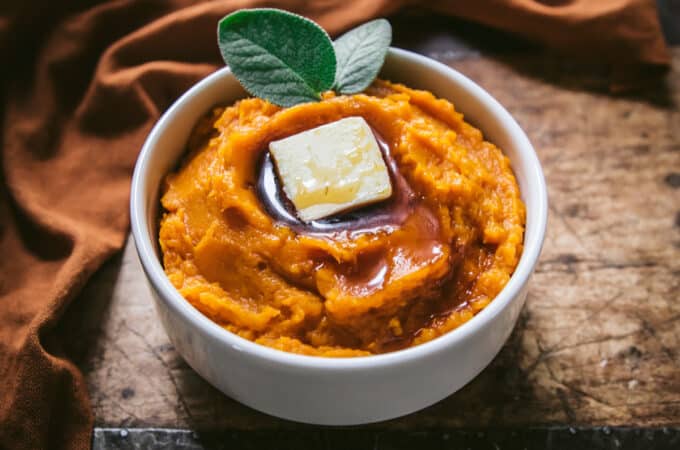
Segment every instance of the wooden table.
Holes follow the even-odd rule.
[[[505,105],[529,135],[543,165],[549,189],[550,214],[546,243],[517,327],[498,357],[469,385],[440,403],[409,416],[359,429],[357,437],[376,430],[493,430],[560,429],[572,434],[595,427],[654,427],[649,438],[680,442],[680,206],[680,47],[673,47],[673,67],[664,80],[629,96],[610,96],[606,74],[597,64],[573,63],[518,42],[497,52],[482,41],[469,43],[436,29],[421,37],[410,36],[407,24],[396,21],[396,36],[408,36],[410,47],[441,61],[472,78]],[[194,430],[295,430],[313,433],[319,429],[269,417],[232,401],[200,378],[176,353],[159,323],[130,239],[122,255],[109,263],[91,281],[64,325],[75,336],[69,349],[86,375],[98,427],[155,427]]]

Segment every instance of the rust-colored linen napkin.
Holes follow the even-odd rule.
[[[120,249],[127,234],[129,183],[134,161],[148,131],[162,112],[189,86],[221,65],[216,42],[216,23],[224,14],[242,7],[272,6],[289,9],[313,18],[333,34],[368,19],[389,14],[413,2],[382,0],[261,1],[247,0],[200,2],[185,0],[71,0],[60,2],[45,0],[27,0],[0,7],[1,154],[0,191],[0,449],[89,449],[93,416],[82,374],[64,355],[56,325],[85,282],[109,256]],[[560,50],[623,63],[668,64],[668,55],[657,20],[654,0],[561,0],[417,1],[417,6],[476,21],[522,35]]]

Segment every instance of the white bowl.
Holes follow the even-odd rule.
[[[148,136],[135,167],[131,190],[131,223],[138,254],[153,291],[157,309],[168,336],[177,350],[194,370],[228,396],[257,410],[279,417],[312,424],[335,425],[363,424],[394,418],[422,409],[452,394],[474,378],[496,355],[512,331],[524,302],[530,277],[537,262],[544,238],[547,216],[547,192],[541,166],[526,135],[506,110],[478,85],[449,67],[422,56],[404,50],[390,49],[381,76],[417,88],[426,89],[438,96],[451,100],[467,119],[482,130],[486,138],[500,147],[510,159],[527,211],[523,253],[514,274],[500,294],[482,311],[462,326],[434,340],[412,348],[375,356],[351,358],[325,358],[292,354],[259,345],[226,331],[199,312],[178,293],[164,273],[157,243],[159,199],[159,187],[165,175],[174,169],[183,152],[190,133],[199,118],[217,104],[228,104],[246,94],[227,68],[223,68],[193,86],[167,110]]]

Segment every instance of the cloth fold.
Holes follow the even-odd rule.
[[[366,20],[390,14],[406,6],[416,6],[482,23],[515,33],[572,54],[581,54],[621,64],[668,64],[669,58],[657,20],[654,0],[543,0],[500,0],[415,2],[380,0],[322,0],[311,2],[296,0],[222,0],[202,3],[188,0],[72,0],[64,2],[29,0],[0,7],[0,56],[4,64],[1,74],[0,146],[0,449],[89,449],[93,417],[83,376],[75,365],[66,358],[56,325],[87,280],[108,257],[120,250],[127,233],[129,184],[134,162],[145,137],[161,113],[188,87],[222,65],[216,43],[215,29],[218,19],[237,8],[266,6],[288,9],[316,20],[333,35]]]

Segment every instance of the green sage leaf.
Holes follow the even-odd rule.
[[[378,19],[366,23],[349,31],[337,39],[333,44],[337,60],[337,68],[333,90],[343,94],[353,94],[365,90],[375,79],[382,66],[392,38],[392,31],[389,22],[384,19]]]
[[[218,42],[222,56],[236,77],[249,93],[278,105],[286,107],[301,103],[320,100],[320,94],[332,87],[336,72],[336,59],[332,43],[326,32],[314,22],[301,16],[277,9],[263,9],[239,10],[223,18],[218,24]]]

